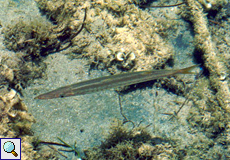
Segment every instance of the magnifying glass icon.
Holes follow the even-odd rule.
[[[9,141],[8,141],[4,143],[3,147],[4,151],[8,153],[12,153],[16,158],[18,155],[15,151],[15,146],[13,142]]]

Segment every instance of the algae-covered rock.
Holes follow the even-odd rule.
[[[7,88],[1,88],[0,93],[1,93],[0,98],[0,108],[1,112],[0,121],[1,121],[0,126],[0,137],[3,138],[23,138],[21,139],[22,145],[22,155],[23,159],[33,159],[33,158],[36,153],[37,152],[33,151],[33,147],[31,143],[32,134],[31,130],[31,126],[35,121],[32,115],[27,112],[27,108],[17,94],[16,91],[12,90],[10,92],[5,89]]]
[[[129,129],[123,124],[119,121],[115,120],[111,126],[111,129],[109,134],[101,145],[88,150],[85,150],[86,158],[90,160],[97,159],[103,160],[110,159],[166,159],[173,159],[177,157],[177,154],[175,153],[175,149],[168,141],[163,139],[159,137],[155,137],[154,135],[147,131],[147,129],[143,127],[138,127],[133,129]]]
[[[19,20],[7,26],[3,29],[4,37],[4,42],[7,48],[16,52],[20,51],[24,53],[24,57],[31,58],[36,59],[34,58],[38,58],[40,55],[44,55],[46,54],[45,50],[46,50],[55,43],[57,43],[57,39],[50,34],[52,25],[51,23],[46,21],[42,18],[38,19],[34,19],[29,22],[25,20]]]
[[[16,53],[18,54],[14,54],[10,56],[1,56],[0,65],[0,79],[1,83],[4,83],[12,88],[16,89],[16,90],[20,91],[36,78],[42,78],[40,77],[44,76],[44,71],[46,67],[46,65],[42,62],[30,61],[26,61],[23,53],[21,52]]]
[[[27,111],[27,107],[22,101],[22,100],[16,91],[12,89],[12,90],[9,91],[4,87],[0,89],[0,109],[1,113],[0,118],[0,138],[21,138],[21,156],[23,160],[40,159],[49,159],[51,157],[55,158],[54,157],[55,153],[49,150],[48,149],[49,154],[48,158],[47,157],[48,154],[44,152],[40,152],[40,150],[35,151],[33,146],[32,144],[35,140],[34,135],[33,137],[33,132],[31,129],[31,125],[36,122],[35,121],[34,117]]]
[[[186,7],[182,8],[180,14],[186,19],[192,22],[194,29],[195,36],[194,43],[196,47],[195,57],[204,65],[204,72],[206,73],[206,77],[201,78],[198,80],[197,87],[194,88],[194,92],[190,98],[194,101],[194,106],[190,109],[190,113],[187,118],[190,126],[195,130],[203,133],[206,137],[205,139],[210,142],[204,142],[202,137],[197,137],[201,140],[196,144],[196,148],[206,150],[207,154],[202,154],[202,152],[196,151],[193,153],[189,153],[188,157],[190,157],[194,154],[203,159],[208,159],[211,157],[217,159],[228,157],[229,155],[225,149],[217,146],[228,143],[229,139],[227,138],[230,134],[229,130],[230,104],[230,82],[226,77],[230,74],[229,69],[229,46],[228,37],[230,36],[228,31],[229,29],[229,17],[226,9],[229,5],[229,2],[225,1],[214,1],[186,0]],[[222,154],[217,155],[219,149],[221,149]],[[209,143],[209,147],[205,145]]]
[[[82,57],[88,57],[90,64],[98,66],[102,66],[113,73],[118,71],[118,69],[128,70],[132,69],[137,70],[149,69],[153,67],[158,67],[163,65],[173,56],[173,46],[167,40],[168,30],[169,28],[173,29],[178,23],[175,21],[171,21],[165,18],[155,18],[146,10],[141,9],[130,1],[92,1],[94,2],[87,1],[83,2],[79,1],[74,1],[69,0],[65,2],[61,0],[55,1],[49,1],[37,0],[38,5],[43,14],[47,15],[53,24],[47,21],[42,18],[38,20],[26,21],[21,20],[4,28],[5,43],[8,48],[15,51],[23,51],[26,57],[38,58],[47,54],[66,49],[71,47],[71,51]],[[123,52],[126,56],[131,53],[136,56],[133,60],[128,60],[118,61],[116,57],[119,52]],[[71,53],[73,57],[75,56]]]

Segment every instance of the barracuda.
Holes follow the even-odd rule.
[[[178,74],[194,74],[196,73],[190,71],[199,65],[195,65],[183,69],[167,70],[153,70],[136,72],[126,73],[108,76],[93,79],[80,82],[76,83],[56,89],[52,91],[42,94],[34,98],[37,99],[45,99],[62,98],[72,96],[87,94],[107,89],[116,88],[130,85],[148,81],[164,77],[166,77]]]

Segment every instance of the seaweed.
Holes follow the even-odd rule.
[[[49,22],[42,19],[43,18],[31,20],[29,24],[28,21],[22,20],[19,21],[13,25],[10,25],[4,28],[3,32],[4,34],[4,42],[7,48],[16,52],[20,51],[25,53],[24,58],[24,59],[28,60],[33,59],[31,60],[41,59],[41,56],[45,56],[51,53],[52,53],[64,50],[68,48],[72,45],[72,39],[73,39],[81,32],[84,27],[84,22],[86,18],[86,8],[85,10],[85,14],[82,25],[78,31],[73,30],[75,29],[70,29],[70,25],[60,29],[57,28],[61,27],[57,25],[53,25]]]
[[[59,137],[56,138],[62,143],[52,142],[44,141],[37,139],[35,139],[35,141],[33,143],[34,148],[37,149],[38,149],[39,146],[43,144],[46,145],[47,145],[56,152],[60,154],[62,156],[66,158],[68,158],[67,156],[61,153],[61,151],[66,152],[74,152],[75,156],[77,156],[77,159],[80,160],[81,160],[81,156],[79,151],[76,148],[76,141],[73,147],[72,145],[71,145],[67,143]],[[55,148],[50,146],[59,146],[63,147],[71,149],[70,150],[58,149],[58,150]]]
[[[142,159],[159,159],[168,158],[173,159],[178,156],[173,152],[173,146],[169,140],[159,137],[154,137],[151,133],[146,130],[146,127],[137,127],[132,129],[128,129],[123,123],[123,122],[115,120],[112,124],[110,130],[109,135],[105,139],[100,146],[96,146],[92,148],[85,150],[86,159],[104,160],[105,159],[127,159],[131,160]]]

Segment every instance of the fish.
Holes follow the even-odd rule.
[[[153,70],[134,72],[125,73],[114,75],[106,76],[98,78],[83,81],[69,85],[61,87],[46,93],[44,93],[35,97],[35,99],[45,99],[62,98],[72,96],[82,95],[113,88],[115,88],[127,86],[140,83],[149,81],[161,78],[175,75],[180,74],[197,74],[193,72],[191,72],[191,70],[200,65],[194,65],[189,67],[181,69],[163,70]]]

